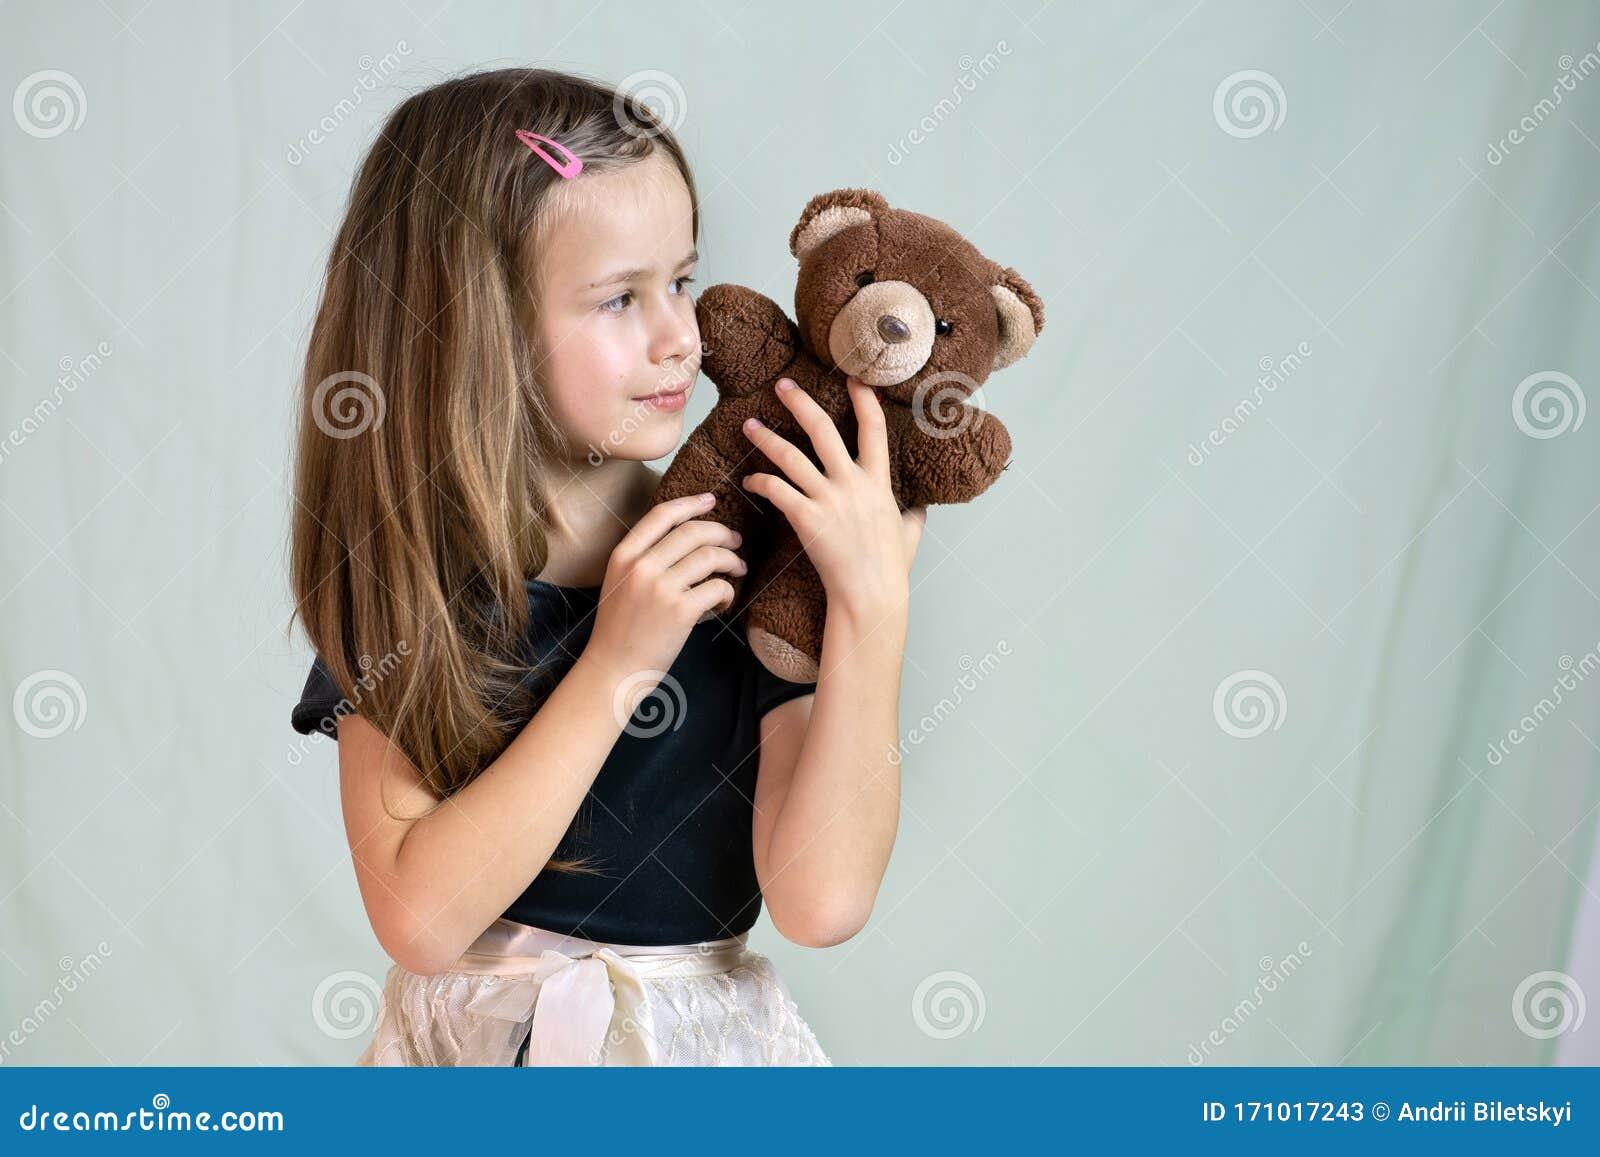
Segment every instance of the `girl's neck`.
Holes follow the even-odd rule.
[[[551,466],[549,554],[544,569],[535,577],[559,586],[600,586],[613,549],[649,507],[661,476],[642,461],[608,458],[597,466],[584,460],[556,462]]]

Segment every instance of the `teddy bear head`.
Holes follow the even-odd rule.
[[[865,189],[841,189],[812,198],[791,233],[790,250],[800,263],[795,300],[797,327],[811,355],[878,389],[883,397],[911,405],[920,384],[936,380],[941,393],[971,394],[994,371],[1025,357],[1043,326],[1043,304],[1028,282],[1013,270],[994,263],[951,227],[931,217],[891,207],[881,195]]]

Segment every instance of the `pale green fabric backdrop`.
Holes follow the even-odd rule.
[[[1537,1064],[1572,1058],[1580,1003],[1600,980],[1571,950],[1579,920],[1600,910],[1590,873],[1600,784],[1600,476],[1600,371],[1600,10],[1590,3],[1353,3],[625,5],[110,3],[10,3],[0,10],[0,63],[14,112],[0,129],[0,528],[3,691],[15,700],[0,743],[0,1061],[7,1063],[347,1063],[363,1045],[385,960],[364,920],[340,824],[333,743],[300,741],[287,725],[310,655],[288,636],[284,537],[294,381],[332,228],[371,132],[403,93],[475,66],[547,63],[646,88],[677,124],[704,191],[703,284],[733,279],[792,303],[788,232],[809,195],[850,184],[951,222],[1045,297],[1048,324],[1032,357],[993,379],[984,400],[1014,433],[1014,465],[978,503],[933,511],[919,558],[901,707],[907,757],[900,843],[868,929],[831,951],[792,947],[763,919],[755,932],[836,1063]]]

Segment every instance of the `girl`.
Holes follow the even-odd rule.
[[[861,447],[852,459],[831,419],[796,387],[779,391],[812,442],[809,452],[766,429],[750,429],[751,464],[781,468],[743,481],[796,526],[827,588],[828,614],[819,681],[793,684],[768,675],[724,616],[746,567],[736,534],[705,518],[709,495],[649,506],[659,475],[646,465],[677,447],[701,354],[690,283],[700,222],[694,179],[673,133],[638,102],[591,81],[545,70],[505,69],[458,78],[410,97],[393,112],[360,169],[329,263],[307,355],[290,552],[296,611],[318,655],[292,724],[337,736],[344,817],[361,897],[378,941],[393,959],[364,1065],[597,1064],[830,1064],[769,960],[745,944],[763,902],[781,934],[806,947],[838,945],[864,926],[887,865],[898,821],[897,703],[912,562],[925,513],[899,510],[890,488],[882,413],[870,389],[852,383]]]

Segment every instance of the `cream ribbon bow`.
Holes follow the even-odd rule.
[[[628,959],[605,946],[576,958],[553,949],[543,950],[533,971],[486,987],[467,1004],[468,1012],[531,1025],[527,1066],[597,1066],[605,1055],[616,1065],[653,1066],[654,1023],[640,971]]]

